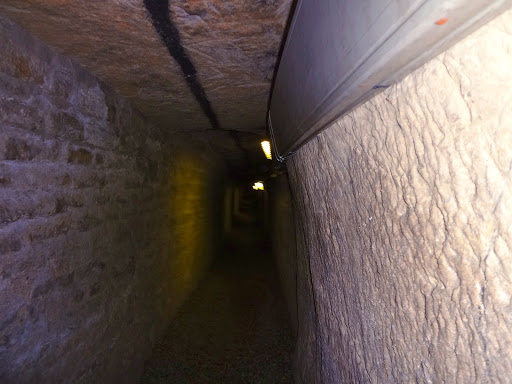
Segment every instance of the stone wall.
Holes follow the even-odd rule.
[[[297,261],[298,333],[295,370],[297,383],[501,383],[510,382],[512,362],[512,173],[512,13],[508,12],[481,29],[376,97],[335,122],[332,126],[293,155],[288,164],[297,223],[298,249]]]
[[[221,235],[221,221],[223,166],[206,148],[193,147],[190,138],[167,137],[166,132],[153,126],[128,103],[70,59],[55,53],[6,19],[0,18],[0,187],[0,383],[126,383],[135,382],[156,338],[207,267]]]

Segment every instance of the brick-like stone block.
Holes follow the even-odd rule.
[[[71,163],[75,163],[83,165],[88,165],[92,163],[93,158],[93,154],[88,150],[83,148],[78,148],[80,149],[70,149],[69,151],[68,158],[68,162]]]
[[[0,16],[0,176],[0,383],[134,383],[151,351],[152,344],[208,266],[218,243],[221,218],[216,209],[220,200],[224,167],[207,148],[200,147],[190,138],[168,135],[166,131],[152,125],[126,101],[71,60],[55,53],[10,21]],[[210,244],[209,248],[197,247],[198,243]]]

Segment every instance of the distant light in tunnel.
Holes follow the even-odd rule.
[[[267,159],[271,160],[272,158],[271,149],[271,145],[269,141],[267,140],[261,142],[261,146],[265,155]]]
[[[264,186],[263,182],[259,181],[254,183],[253,188],[255,190],[264,190]]]

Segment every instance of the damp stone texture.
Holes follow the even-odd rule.
[[[194,145],[191,138],[183,139],[151,124],[128,102],[73,61],[54,52],[11,21],[0,17],[0,201],[0,382],[4,384],[41,383],[134,383],[142,372],[144,360],[149,357],[154,342],[208,266],[218,243],[220,223],[224,166],[207,148]]]
[[[510,10],[402,80],[335,122],[325,131],[294,154],[287,163],[293,199],[298,240],[297,263],[298,331],[295,370],[296,383],[510,383],[512,375],[512,107],[512,14]]]

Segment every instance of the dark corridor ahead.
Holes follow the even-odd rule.
[[[164,383],[292,383],[291,363],[293,350],[292,337],[285,300],[282,294],[274,259],[271,254],[270,242],[265,230],[262,206],[262,192],[248,192],[240,198],[239,212],[233,216],[233,225],[220,254],[214,262],[210,271],[179,310],[162,338],[155,346],[152,357],[145,363],[145,372],[139,383],[143,384]]]

